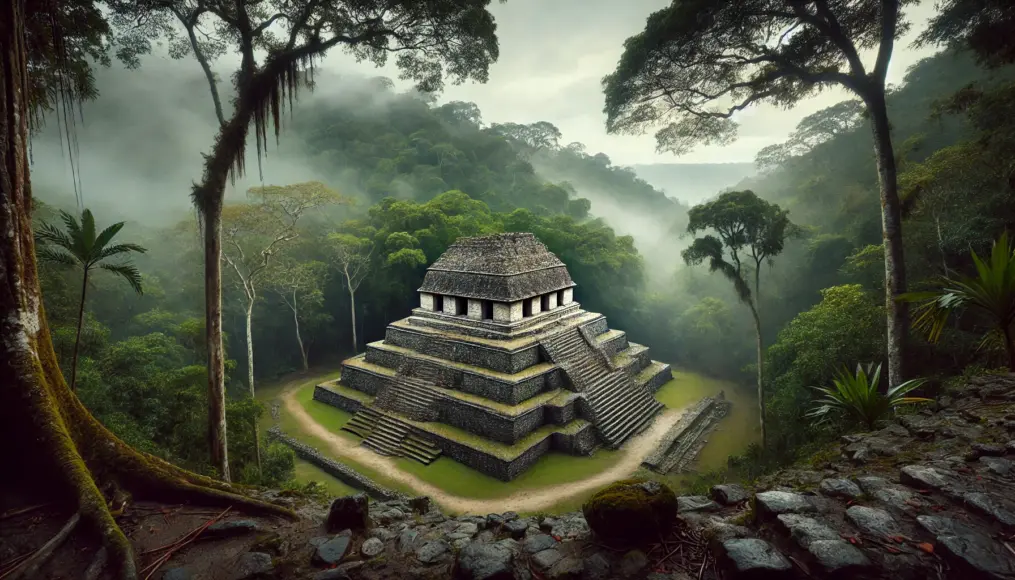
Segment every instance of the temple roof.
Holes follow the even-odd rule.
[[[420,292],[511,302],[575,286],[564,264],[531,233],[505,233],[487,236],[460,238],[428,268]]]

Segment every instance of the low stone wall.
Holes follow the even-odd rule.
[[[376,397],[387,383],[388,377],[381,375],[359,367],[344,364],[341,379],[341,383],[345,386],[369,394]]]
[[[345,396],[338,392],[323,387],[319,385],[315,387],[313,399],[347,411],[353,413],[360,411],[364,406],[361,401]]]
[[[435,337],[429,334],[412,331],[394,326],[388,326],[385,337],[385,342],[413,350],[433,357],[482,367],[510,374],[514,374],[540,362],[538,344],[534,343],[530,346],[514,351],[503,350],[446,338]]]
[[[326,457],[314,448],[299,441],[287,435],[276,425],[268,430],[269,438],[279,441],[292,449],[298,457],[311,463],[348,485],[364,491],[373,498],[382,501],[398,500],[407,501],[408,497],[400,493],[385,487],[345,465]]]
[[[651,377],[643,386],[651,392],[654,393],[665,384],[672,379],[672,366],[665,363],[661,370]]]

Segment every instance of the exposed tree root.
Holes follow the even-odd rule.
[[[75,513],[68,521],[58,532],[55,536],[19,565],[19,569],[11,576],[11,580],[19,580],[22,578],[33,578],[37,577],[38,572],[41,567],[63,543],[70,535],[79,523],[81,518],[80,513]]]
[[[94,556],[92,561],[86,570],[84,576],[84,580],[97,580],[104,569],[106,565],[108,557],[108,552],[105,547],[101,547]]]

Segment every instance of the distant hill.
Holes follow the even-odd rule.
[[[716,163],[712,164],[678,163],[660,163],[630,166],[638,176],[657,188],[665,191],[666,195],[677,199],[689,205],[693,205],[714,195],[725,188],[734,186],[743,179],[755,173],[754,163]]]

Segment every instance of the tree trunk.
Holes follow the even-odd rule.
[[[301,335],[297,309],[297,299],[296,292],[294,289],[293,294],[293,304],[292,308],[294,316],[294,320],[296,337],[300,350],[303,369],[305,371],[309,370],[308,357]]]
[[[887,358],[889,374],[889,386],[901,384],[905,379],[904,360],[909,327],[908,304],[895,298],[907,290],[902,229],[901,205],[897,188],[897,172],[883,88],[871,90],[865,98],[870,115],[873,132],[882,210],[882,220],[885,266],[885,285],[887,317]]]
[[[759,411],[759,421],[761,433],[761,447],[763,451],[767,449],[767,432],[765,419],[766,415],[764,387],[764,353],[762,327],[760,316],[760,275],[761,261],[756,259],[754,276],[755,280],[755,287],[754,304],[749,304],[755,324],[757,343],[757,353],[756,376]]]
[[[1015,374],[1015,337],[1012,336],[1011,325],[1002,328],[1002,330],[1009,362],[1009,370]]]
[[[71,380],[70,387],[71,391],[76,391],[76,373],[80,341],[83,322],[86,294],[88,275],[88,268],[84,266],[83,271],[82,289],[79,308],[77,328],[75,341],[72,356]]]
[[[206,338],[208,353],[208,438],[211,462],[223,480],[230,481],[227,447],[227,435],[225,405],[224,367],[225,357],[222,339],[221,296],[221,205],[203,210],[205,233],[204,237],[205,251]]]
[[[43,500],[66,507],[70,512],[80,514],[81,528],[96,535],[106,549],[111,572],[116,579],[135,580],[137,575],[130,544],[114,520],[101,489],[153,498],[246,506],[259,512],[294,515],[286,509],[234,494],[230,485],[188,472],[148,454],[136,452],[95,420],[71,391],[60,370],[45,317],[39,283],[31,219],[32,202],[28,158],[28,74],[24,0],[0,1],[0,434],[4,441],[18,441],[18,445],[0,445],[0,462],[15,466],[4,480],[5,486],[19,486]]]
[[[354,355],[358,350],[358,344],[356,326],[355,292],[348,274],[346,274],[347,282],[347,287],[349,291],[350,303],[352,337],[353,351]]]
[[[248,302],[246,312],[246,337],[248,372],[248,386],[251,398],[255,400],[254,369],[252,329],[252,312],[254,303],[256,296],[251,288],[248,294]],[[256,463],[259,475],[261,471],[261,455],[259,441],[257,420],[255,418],[252,425]]]

